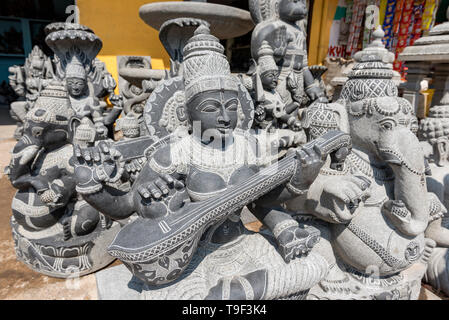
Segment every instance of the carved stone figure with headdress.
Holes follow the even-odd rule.
[[[348,141],[347,136],[336,132],[304,149],[293,150],[280,165],[270,163],[279,159],[278,150],[271,149],[278,136],[251,136],[250,131],[254,115],[254,107],[250,96],[239,80],[230,73],[230,66],[224,54],[224,48],[204,24],[199,26],[184,48],[181,76],[168,79],[152,93],[145,108],[145,117],[150,137],[155,143],[147,151],[148,160],[128,193],[118,193],[106,182],[123,169],[123,161],[115,161],[121,156],[127,160],[121,141],[111,145],[101,141],[97,147],[80,150],[76,169],[77,189],[90,204],[114,219],[123,219],[137,211],[138,218],[126,226],[117,236],[109,249],[110,254],[120,259],[135,276],[145,283],[144,298],[191,299],[255,299],[300,298],[327,272],[322,256],[307,253],[320,238],[315,229],[301,228],[291,216],[280,209],[274,212],[260,212],[260,219],[268,226],[270,242],[263,235],[248,233],[240,219],[241,208],[262,196],[274,202],[304,194],[323,164],[322,159]],[[87,161],[96,154],[105,161]]]
[[[256,71],[253,77],[253,82],[256,83],[255,97],[256,107],[256,122],[260,128],[271,131],[278,129],[290,129],[294,131],[301,131],[301,124],[298,115],[299,104],[295,102],[286,105],[277,90],[279,75],[279,68],[276,63],[274,57],[274,52],[267,41],[263,41],[258,53],[259,57],[256,66]]]
[[[309,99],[313,101],[320,97],[325,97],[324,93],[319,86],[308,67],[308,63],[305,26],[308,12],[307,5],[305,0],[253,0],[249,1],[251,15],[256,26],[252,34],[251,47],[252,56],[255,61],[259,60],[260,54],[259,50],[265,40],[274,51],[274,55],[276,63],[279,68],[279,81],[277,89],[283,100],[286,105],[290,104],[294,101],[302,105]]]
[[[13,66],[9,68],[9,81],[16,94],[19,96],[19,100],[11,103],[11,110],[10,112],[13,119],[17,121],[17,127],[14,136],[18,141],[23,133],[23,124],[26,114],[34,105],[40,92],[45,86],[48,81],[54,77],[53,67],[51,61],[39,47],[35,46],[25,61],[24,66]]]
[[[123,103],[121,99],[112,94],[112,92],[116,85],[110,74],[106,73],[104,64],[95,58],[102,46],[102,41],[88,28],[81,25],[68,23],[65,24],[58,23],[47,26],[49,32],[46,38],[46,42],[50,48],[54,51],[58,61],[58,67],[70,97],[71,105],[79,119],[86,117],[92,121],[95,126],[98,138],[104,139],[112,135],[112,125],[121,112]],[[98,96],[102,96],[104,92],[111,93],[111,99],[115,104],[113,108],[106,109],[106,102],[98,100]]]
[[[13,149],[11,162],[7,168],[7,173],[13,186],[18,189],[12,203],[12,215],[11,222],[17,257],[38,272],[57,277],[66,277],[86,274],[97,270],[112,262],[113,258],[107,255],[105,246],[117,232],[119,224],[102,215],[79,196],[75,191],[74,168],[71,159],[73,155],[71,121],[74,115],[66,89],[57,81],[49,84],[40,93],[33,108],[27,114],[24,125],[24,134]]]

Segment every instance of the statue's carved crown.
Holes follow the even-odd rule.
[[[393,80],[394,73],[392,65],[394,58],[394,54],[390,53],[383,45],[382,40],[384,33],[380,27],[373,33],[374,38],[373,42],[363,50],[355,54],[354,58],[356,62],[352,70],[349,74],[349,78],[342,90],[341,99],[351,102],[356,102],[361,100],[382,97],[398,97],[398,91],[397,87]]]
[[[261,74],[272,71],[277,71],[279,70],[277,65],[274,59],[274,52],[273,50],[267,41],[263,41],[258,51],[258,66]]]
[[[238,80],[230,74],[230,67],[224,52],[224,48],[216,37],[210,34],[209,27],[202,25],[198,27],[193,36],[188,42],[184,48],[184,53],[183,72],[185,88],[186,101],[190,101],[197,93],[214,90],[225,90],[238,91]]]
[[[76,54],[72,54],[68,61],[66,68],[66,73],[65,71],[66,78],[76,78],[85,79],[87,74],[86,69],[86,67],[81,60],[82,59],[79,54],[74,53]]]
[[[34,122],[46,123],[60,125],[64,126],[69,124],[70,118],[74,116],[74,112],[71,107],[68,94],[64,86],[57,82],[51,82],[46,88],[41,91],[34,107],[27,115],[27,120],[30,120]]]

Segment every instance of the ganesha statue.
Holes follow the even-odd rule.
[[[107,254],[106,248],[120,227],[120,223],[111,221],[77,195],[72,158],[73,154],[71,120],[74,115],[66,89],[57,81],[49,84],[40,93],[33,108],[27,114],[24,124],[24,134],[13,149],[11,162],[6,170],[13,186],[18,190],[13,199],[11,223],[17,258],[36,271],[50,276],[59,277],[78,276],[93,272],[112,262],[115,259]]]
[[[258,217],[267,227],[265,234],[249,232],[243,225],[240,216],[243,207],[262,197],[273,203],[280,203],[305,194],[329,155],[351,147],[350,136],[339,131],[328,132],[323,137],[300,148],[292,149],[278,163],[278,135],[250,133],[254,117],[254,106],[249,94],[238,78],[232,75],[222,45],[210,32],[207,24],[200,24],[184,48],[180,75],[166,80],[153,91],[146,104],[144,117],[150,136],[128,142],[133,144],[140,139],[141,146],[133,149],[118,143],[101,142],[95,147],[81,149],[78,155],[75,170],[77,190],[89,204],[113,219],[123,219],[137,213],[137,217],[120,231],[108,249],[111,255],[118,258],[143,285],[141,299],[300,299],[326,275],[329,265],[321,255],[310,252],[319,240],[319,231],[315,228],[304,228],[281,208],[271,212],[260,212]],[[124,161],[130,158],[135,149],[141,149],[148,159],[129,192],[119,192],[107,182],[124,171]]]
[[[329,273],[309,292],[308,299],[417,299],[421,288],[421,280],[425,273],[435,242],[424,235],[430,220],[444,212],[443,204],[427,191],[425,159],[419,141],[415,134],[417,130],[417,120],[408,101],[398,97],[398,90],[392,79],[392,57],[382,44],[383,31],[379,29],[374,32],[375,40],[366,48],[355,55],[356,62],[337,102],[328,106],[314,106],[315,111],[322,115],[329,114],[329,127],[338,123],[340,130],[349,133],[352,139],[352,150],[347,156],[339,171],[328,165],[324,166],[314,183],[310,186],[306,200],[294,199],[282,204],[287,210],[297,214],[297,219],[305,225],[311,225],[321,230],[322,240],[310,251],[321,254],[329,263]],[[315,121],[308,121],[310,133],[327,132],[321,122],[314,131]]]

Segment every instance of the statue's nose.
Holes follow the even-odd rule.
[[[222,125],[228,126],[230,123],[230,119],[228,114],[223,105],[221,108],[221,112],[217,119],[219,124]]]

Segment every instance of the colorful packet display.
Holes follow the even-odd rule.
[[[438,0],[426,0],[423,13],[422,20],[422,30],[424,35],[427,35],[430,30],[433,26],[435,20],[437,9]]]
[[[399,30],[397,44],[395,50],[396,60],[393,66],[396,71],[400,72],[404,63],[397,61],[398,55],[404,50],[407,45],[409,34],[410,25],[412,21],[413,10],[414,6],[414,0],[405,0],[404,5],[402,9],[402,17],[399,26]]]
[[[395,16],[396,6],[397,1],[395,0],[388,0],[386,7],[386,9],[383,24],[383,29],[385,33],[384,40],[385,45],[387,49],[391,48],[392,42],[393,36],[394,38],[393,29],[393,24]]]
[[[367,2],[366,0],[354,0],[353,4],[352,17],[349,34],[348,44],[346,52],[347,52],[347,55],[352,56],[359,50],[359,44],[361,39],[362,25],[366,6]]]
[[[409,36],[408,46],[412,46],[416,40],[417,40],[421,37],[422,31],[422,24],[425,0],[415,0],[413,11],[413,26],[411,29],[410,38]]]

